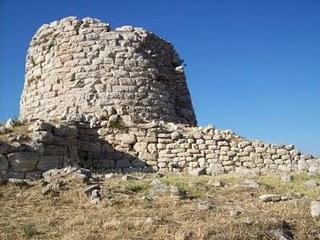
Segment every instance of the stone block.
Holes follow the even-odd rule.
[[[6,170],[1,170],[0,168],[0,185],[3,184],[5,184],[8,180],[8,174]]]
[[[64,155],[66,151],[66,148],[64,146],[54,145],[45,145],[44,148],[43,155]]]
[[[198,168],[189,170],[189,174],[193,176],[206,175],[206,168],[202,167]]]
[[[210,164],[209,168],[207,168],[207,174],[210,175],[208,174],[212,175],[216,175],[223,174],[225,171],[223,166],[221,165],[223,164]]]
[[[288,155],[289,153],[289,151],[288,150],[284,148],[279,148],[281,149],[277,149],[277,154],[281,156],[282,155]]]
[[[131,164],[132,167],[145,167],[146,165],[146,163],[145,162],[138,159],[136,159],[132,161]]]
[[[46,143],[52,143],[54,139],[54,136],[52,132],[48,131],[35,131],[37,132],[33,132],[31,135],[32,140],[37,142]]]
[[[40,158],[39,154],[35,152],[18,152],[14,153],[8,154],[8,159],[10,168],[15,171],[22,172],[33,171],[35,168]]]
[[[53,131],[54,135],[62,137],[76,137],[77,135],[77,130],[75,126],[70,126],[59,124],[60,125],[56,125]]]
[[[29,130],[34,131],[51,131],[53,127],[52,124],[45,122],[41,120],[38,120],[36,121],[32,124],[30,125]]]
[[[155,154],[153,154],[145,152],[141,152],[140,154],[139,152],[139,159],[146,161],[152,161],[157,159],[157,155]]]
[[[23,173],[25,172],[20,172],[12,170],[9,170],[7,173],[8,178],[11,178],[24,179],[25,174]]]
[[[121,160],[117,160],[116,163],[115,167],[118,168],[128,168],[132,165],[131,164],[128,159],[119,159]]]
[[[12,151],[13,151],[14,147],[13,147],[6,143],[2,142],[0,142],[0,154],[6,154]]]
[[[4,155],[0,154],[0,170],[7,170],[9,166],[8,160],[7,159]]]
[[[78,145],[79,149],[83,151],[94,152],[100,153],[101,151],[101,146],[100,142],[96,142],[82,141],[78,141]]]
[[[115,168],[115,161],[111,159],[101,159],[97,164],[95,167],[99,169],[111,169]]]
[[[42,172],[40,171],[33,171],[31,172],[26,172],[24,177],[25,179],[36,180],[41,178],[42,176]]]
[[[61,168],[64,160],[64,156],[41,156],[39,161],[37,165],[37,169],[43,171],[45,171],[56,168]]]

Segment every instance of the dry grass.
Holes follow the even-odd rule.
[[[10,137],[19,134],[22,139],[23,142],[23,139],[29,139],[29,136],[30,132],[28,129],[29,125],[26,123],[15,120],[14,122],[14,126],[9,132],[4,134],[5,133],[0,134],[0,141],[3,142],[7,143],[10,142]],[[1,127],[1,123],[0,125]]]
[[[69,190],[63,191],[57,196],[41,196],[41,183],[29,188],[12,185],[0,186],[0,239],[14,240],[25,239],[84,239],[88,240],[105,239],[173,239],[177,240],[208,239],[271,239],[268,235],[268,231],[276,225],[272,218],[285,219],[291,226],[295,239],[318,239],[311,234],[312,230],[320,230],[320,222],[311,218],[309,208],[310,201],[320,196],[320,188],[308,189],[303,186],[303,182],[310,177],[302,175],[296,176],[292,183],[281,184],[278,176],[271,176],[257,177],[256,179],[262,186],[258,189],[244,189],[238,185],[243,179],[230,176],[214,177],[204,176],[198,177],[178,176],[168,176],[161,179],[162,182],[178,186],[184,194],[184,198],[180,200],[173,200],[168,194],[149,201],[146,197],[151,187],[152,176],[150,174],[146,179],[125,181],[121,180],[121,176],[112,179],[106,180],[101,183],[106,190],[107,195],[100,204],[94,205],[88,202],[82,191],[82,187],[73,183],[68,184]],[[263,203],[257,198],[263,193],[278,193],[288,196],[297,193],[303,193],[304,197],[276,203]],[[202,199],[213,203],[215,207],[209,210],[198,210],[197,203]],[[212,187],[207,184],[210,179],[223,180],[227,185],[221,188]],[[230,216],[230,210],[237,208],[242,212],[239,216]],[[254,221],[253,226],[247,226],[242,223],[246,218]],[[149,217],[153,219],[153,224],[146,224],[145,220]]]

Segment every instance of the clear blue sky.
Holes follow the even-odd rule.
[[[114,27],[125,25],[141,26],[172,42],[187,65],[186,72],[195,110],[200,125],[211,123],[218,128],[231,129],[240,135],[273,143],[293,143],[303,152],[320,154],[320,0],[314,0],[223,0],[191,0],[183,1],[163,0],[159,1],[143,0],[102,1],[64,0],[41,1],[29,0],[0,0],[0,121],[18,115],[19,98],[23,87],[25,58],[27,47],[34,33],[42,24],[68,16],[95,17],[109,23]]]

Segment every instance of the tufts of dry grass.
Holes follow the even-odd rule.
[[[186,176],[167,176],[159,180],[166,184],[178,186],[183,195],[183,199],[177,200],[172,198],[169,192],[154,199],[146,198],[152,187],[151,182],[155,176],[149,175],[144,179],[123,181],[120,175],[109,180],[105,180],[100,183],[105,192],[105,196],[99,204],[95,205],[91,204],[83,193],[83,186],[71,182],[67,185],[68,189],[55,196],[51,195],[45,196],[41,195],[41,182],[31,187],[19,187],[11,184],[0,186],[0,239],[14,240],[25,239],[82,239],[86,240],[113,239],[164,239],[181,240],[204,239],[272,239],[268,231],[281,227],[283,219],[288,223],[296,239],[315,239],[320,230],[320,222],[310,217],[309,203],[320,196],[320,188],[309,189],[304,187],[303,182],[311,177],[304,175],[295,176],[294,181],[290,183],[281,183],[278,176],[262,176],[254,179],[262,185],[257,189],[245,189],[239,185],[244,178],[232,176],[221,176],[217,177],[207,176],[194,177]],[[276,193],[288,196],[294,196],[291,200],[274,203],[262,203],[258,197],[266,193]],[[207,201],[213,203],[214,207],[208,210],[199,210],[196,204],[200,201]],[[218,180],[226,183],[226,187],[215,187],[208,185],[208,180]],[[236,216],[230,213],[236,209],[240,213]],[[304,197],[296,197],[298,193],[302,193]],[[252,224],[245,224],[246,220],[250,220]]]
[[[30,131],[28,130],[29,126],[30,125],[24,122],[21,122],[17,120],[14,121],[14,126],[11,130],[10,128],[8,133],[0,133],[0,141],[3,142],[7,143],[10,142],[10,137],[14,135],[20,135],[21,140],[25,139],[29,139],[29,137]]]

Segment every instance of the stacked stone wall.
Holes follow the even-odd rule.
[[[54,168],[60,168],[71,165],[99,170],[118,169],[125,171],[159,171],[189,173],[196,169],[202,169],[206,174],[215,175],[227,173],[246,174],[261,174],[286,172],[291,173],[303,172],[314,174],[320,174],[320,159],[316,159],[310,155],[305,155],[295,149],[293,145],[276,145],[254,140],[248,140],[235,134],[229,130],[221,130],[210,127],[191,127],[186,125],[160,122],[152,122],[141,124],[129,127],[120,122],[114,127],[103,126],[109,122],[69,122],[62,124],[49,123],[37,120],[30,127],[30,140],[22,144],[15,142],[10,144],[0,143],[0,179],[13,178],[35,178],[41,176],[42,172]]]
[[[126,154],[122,162],[125,167],[130,168],[145,166],[151,167],[157,171],[189,172],[193,169],[202,168],[206,170],[207,174],[238,173],[247,173],[262,174],[276,172],[297,172],[301,171],[313,173],[319,173],[320,162],[311,155],[304,155],[293,147],[293,145],[283,145],[271,144],[255,140],[251,141],[239,136],[228,130],[223,131],[212,127],[190,127],[190,126],[159,122],[154,123],[140,124],[135,127],[125,128],[102,128],[97,131],[105,141],[112,146],[111,150],[117,150]],[[107,154],[112,156],[112,151]]]
[[[60,168],[71,165],[78,165],[77,142],[76,144],[77,131],[76,127],[59,124],[46,123],[42,121],[37,121],[30,126],[30,138],[26,141],[21,142],[14,139],[8,142],[0,142],[0,183],[4,182],[9,178],[21,178],[34,179],[39,178],[44,171],[55,168]]]
[[[144,29],[127,26],[111,31],[110,26],[96,19],[89,18],[79,19],[71,16],[62,20],[43,25],[35,34],[30,44],[27,57],[25,83],[20,105],[20,118],[25,120],[42,119],[80,119],[90,114],[99,119],[103,119],[113,114],[128,115],[140,122],[158,120],[196,125],[196,120],[181,61],[171,44]]]

